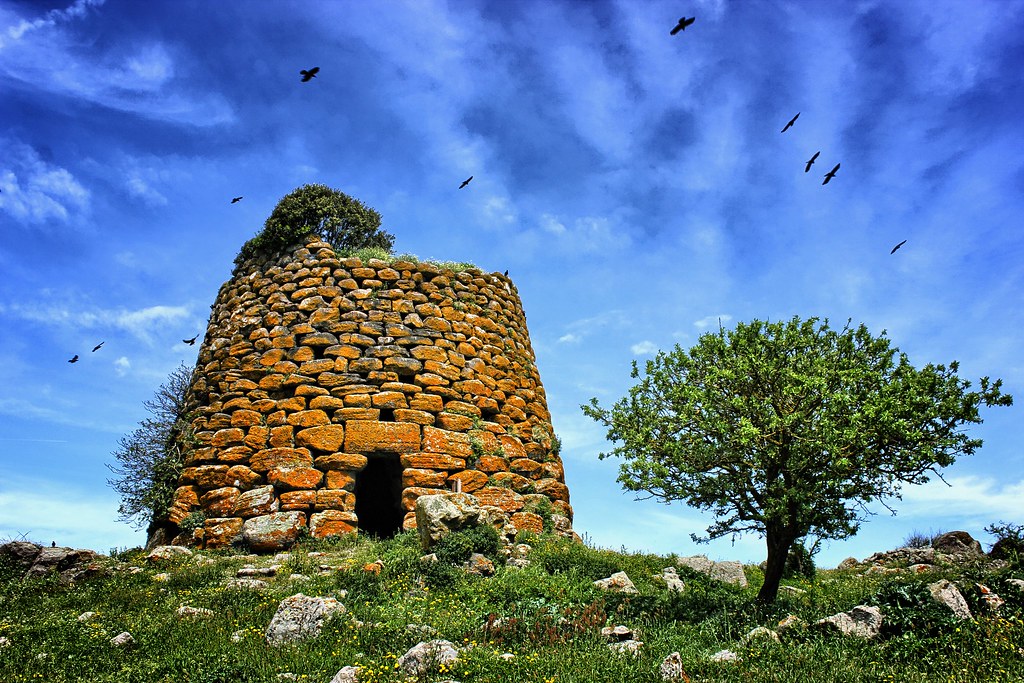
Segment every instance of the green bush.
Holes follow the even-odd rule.
[[[1022,558],[1024,558],[1024,525],[1005,523],[1001,521],[984,527],[986,532],[997,538],[990,551],[990,556],[995,559],[1001,559],[1009,561],[1013,565],[1020,566]]]
[[[451,565],[460,565],[469,560],[471,554],[476,553],[484,555],[493,560],[498,560],[501,543],[497,532],[494,528],[487,525],[480,525],[450,533],[441,538],[435,545],[433,549],[440,563]]]
[[[394,236],[380,229],[381,217],[377,211],[344,193],[321,184],[309,184],[298,188],[281,199],[266,221],[261,232],[244,244],[235,260],[236,266],[257,255],[273,255],[311,233],[317,233],[340,253],[349,253],[359,249],[375,247],[389,255],[394,242]]]
[[[813,582],[816,575],[816,566],[813,556],[816,549],[808,549],[803,543],[797,542],[791,548],[788,555],[783,573],[783,578],[803,578]]]

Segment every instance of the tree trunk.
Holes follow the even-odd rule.
[[[775,601],[790,549],[796,538],[770,528],[766,530],[767,559],[764,575],[764,582],[757,596],[757,601],[762,604],[771,604]]]

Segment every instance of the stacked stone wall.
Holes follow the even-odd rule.
[[[551,517],[572,519],[568,490],[520,299],[512,282],[504,275],[473,270],[456,273],[428,263],[339,258],[330,245],[315,238],[278,259],[243,262],[217,295],[189,393],[190,429],[178,438],[187,456],[167,521],[188,528],[187,518],[205,520],[194,532],[180,534],[175,541],[217,547],[241,542],[256,550],[288,546],[305,528],[314,538],[357,531],[355,483],[369,459],[387,454],[400,460],[403,527],[415,527],[414,501],[421,495],[459,488],[508,513],[517,528],[538,531]]]

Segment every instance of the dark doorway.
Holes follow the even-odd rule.
[[[390,538],[401,531],[404,514],[401,504],[402,484],[402,469],[398,454],[373,454],[368,456],[368,463],[364,469],[357,474],[355,484],[355,511],[358,517],[358,527],[361,533],[369,534],[381,538]]]

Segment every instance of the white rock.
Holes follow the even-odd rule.
[[[426,642],[421,642],[410,649],[397,660],[398,666],[409,676],[423,677],[431,670],[438,667],[442,664],[448,664],[457,660],[459,655],[458,651],[451,642],[444,640],[433,640]]]
[[[593,582],[594,586],[606,590],[630,594],[638,593],[638,591],[633,583],[625,572],[620,571],[613,574],[609,578],[598,580]]]
[[[328,597],[310,597],[300,593],[282,600],[265,634],[266,641],[269,645],[278,646],[315,637],[319,634],[325,622],[333,616],[345,612],[345,607],[338,600]]]
[[[266,588],[270,585],[265,581],[259,579],[249,578],[236,578],[228,581],[224,587],[228,590],[261,590]]]
[[[193,552],[188,548],[181,546],[168,546],[166,545],[157,547],[147,555],[147,560],[151,563],[159,563],[193,556]]]
[[[956,585],[944,579],[928,585],[929,590],[933,600],[942,604],[951,610],[956,617],[962,620],[971,619],[972,615],[966,602]]]
[[[870,639],[879,635],[883,619],[881,612],[877,607],[871,606],[859,605],[846,612],[830,616],[815,622],[815,626],[822,626],[834,628],[844,635],[850,635]]]
[[[182,605],[176,611],[176,615],[181,618],[206,618],[214,616],[214,611],[207,608],[200,608]]]
[[[349,665],[339,670],[331,680],[330,683],[358,683],[358,674],[359,668],[355,666]]]
[[[608,648],[620,655],[629,654],[638,655],[643,645],[642,641],[632,640],[627,640],[620,642],[607,643]]]
[[[674,683],[684,680],[684,676],[687,676],[683,668],[680,654],[678,651],[672,653],[665,657],[659,667],[662,680],[668,683]]]
[[[77,617],[77,621],[82,623],[86,623],[90,621],[98,615],[98,613],[94,611],[86,611],[81,614]]]
[[[711,661],[720,662],[737,662],[741,661],[740,655],[728,649],[723,649],[710,656]]]
[[[111,645],[118,647],[132,647],[136,642],[129,632],[125,631],[115,636],[109,641]]]

